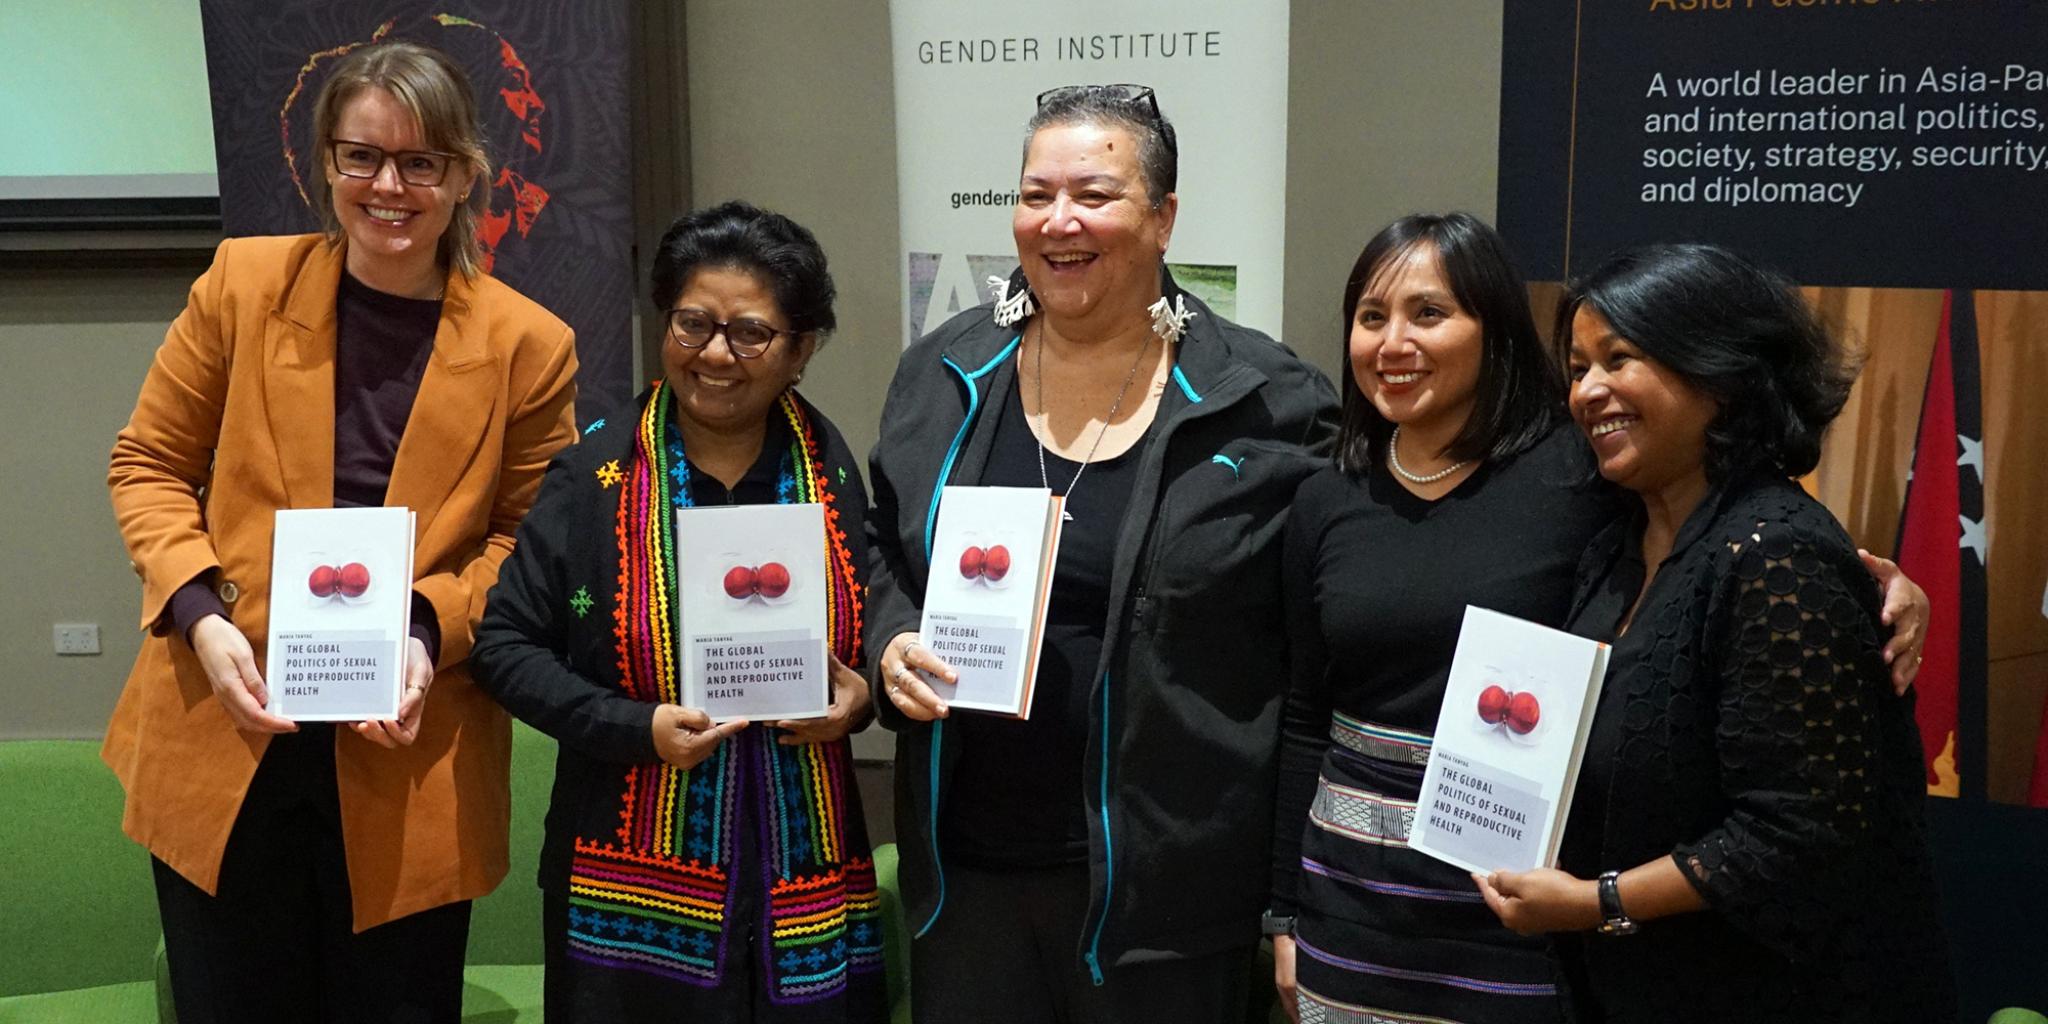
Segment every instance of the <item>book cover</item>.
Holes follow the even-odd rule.
[[[415,517],[407,507],[281,510],[275,513],[265,678],[271,697],[270,712],[295,721],[362,721],[395,719],[403,688],[405,647],[410,627]]]
[[[1607,663],[1608,645],[1492,611],[1467,606],[1416,809],[1410,847],[1469,871],[1524,870],[1554,865]]]
[[[678,509],[676,532],[683,704],[705,710],[715,723],[743,718],[755,722],[823,717],[829,711],[831,696],[826,633],[829,565],[822,505],[812,503]]]
[[[1062,520],[1061,501],[1044,488],[946,486],[942,494],[920,629],[924,644],[958,671],[958,683],[950,684],[926,675],[925,682],[952,707],[1028,718]]]

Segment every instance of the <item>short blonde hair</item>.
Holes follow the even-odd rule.
[[[314,106],[314,137],[322,173],[310,177],[311,194],[329,243],[340,244],[345,234],[335,213],[327,178],[333,132],[345,105],[369,88],[384,89],[409,111],[419,126],[425,145],[436,151],[454,154],[469,165],[469,174],[477,180],[467,200],[456,203],[450,224],[440,240],[440,256],[445,264],[472,278],[482,271],[482,250],[478,235],[479,211],[488,204],[488,190],[480,187],[490,170],[474,94],[464,70],[443,52],[414,42],[394,41],[363,46],[347,54],[322,87]]]

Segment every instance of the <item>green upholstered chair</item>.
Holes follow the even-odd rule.
[[[541,900],[536,878],[544,820],[551,796],[557,747],[553,740],[522,723],[514,722],[511,773],[510,869],[497,890],[474,903],[465,974],[463,1015],[466,1024],[510,1024],[542,1020],[542,981]]]
[[[119,831],[123,794],[91,741],[0,741],[0,878],[7,906],[0,919],[0,1024],[175,1024],[148,855]],[[536,731],[515,722],[511,774],[512,806],[509,873],[497,890],[475,903],[465,976],[464,1019],[472,1024],[533,1024],[542,1014],[542,956],[537,861],[553,779],[556,744]],[[882,893],[888,990],[893,1021],[908,1022],[908,933],[897,885],[897,849],[887,844],[875,851],[876,869]]]
[[[124,797],[112,773],[98,759],[98,742],[70,740],[0,741],[0,900],[0,1022],[120,1024],[153,1021],[159,1016],[154,954],[159,945],[159,927],[149,855],[120,832]]]
[[[884,953],[886,984],[892,1024],[910,1024],[909,964],[910,936],[902,901],[898,874],[899,866],[899,851],[894,843],[876,846],[873,857],[881,903],[884,933]]]

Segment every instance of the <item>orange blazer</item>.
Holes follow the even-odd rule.
[[[127,790],[124,831],[209,894],[216,890],[226,842],[269,737],[235,730],[183,637],[167,635],[166,603],[177,588],[209,570],[264,669],[274,509],[332,506],[336,303],[344,247],[309,236],[234,238],[223,243],[165,337],[112,453],[108,482],[119,527],[143,586],[141,625],[149,631],[110,721],[102,755]],[[387,502],[417,512],[414,587],[434,608],[440,635],[439,663],[414,746],[388,751],[338,727],[335,758],[356,931],[492,890],[507,871],[509,719],[468,677],[466,660],[485,599],[553,453],[574,440],[574,334],[561,320],[495,279],[450,273],[431,355],[391,470]]]

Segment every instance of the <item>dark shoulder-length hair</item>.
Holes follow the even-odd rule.
[[[1616,253],[1569,288],[1558,312],[1556,343],[1561,364],[1568,359],[1572,320],[1581,308],[1599,314],[1613,332],[1717,402],[1719,409],[1706,431],[1706,472],[1717,483],[1737,473],[1755,471],[1789,477],[1807,474],[1818,464],[1824,432],[1845,405],[1856,374],[1856,364],[1789,279],[1730,250],[1707,244],[1657,244]]]
[[[1483,351],[1472,414],[1443,454],[1453,459],[1498,459],[1518,453],[1538,442],[1560,419],[1565,391],[1562,376],[1537,331],[1525,286],[1502,239],[1489,225],[1467,213],[1409,215],[1385,227],[1368,242],[1351,270],[1343,293],[1340,356],[1341,419],[1335,455],[1338,467],[1353,475],[1364,473],[1382,457],[1393,428],[1365,396],[1351,366],[1348,346],[1360,299],[1408,254],[1423,246],[1434,251],[1440,270],[1458,304],[1481,323]]]
[[[735,200],[684,215],[669,227],[658,244],[651,271],[651,297],[659,310],[665,314],[687,287],[692,274],[702,268],[738,268],[759,276],[768,286],[792,331],[817,334],[821,346],[825,335],[836,327],[834,308],[836,292],[823,251],[812,232],[783,215]]]

